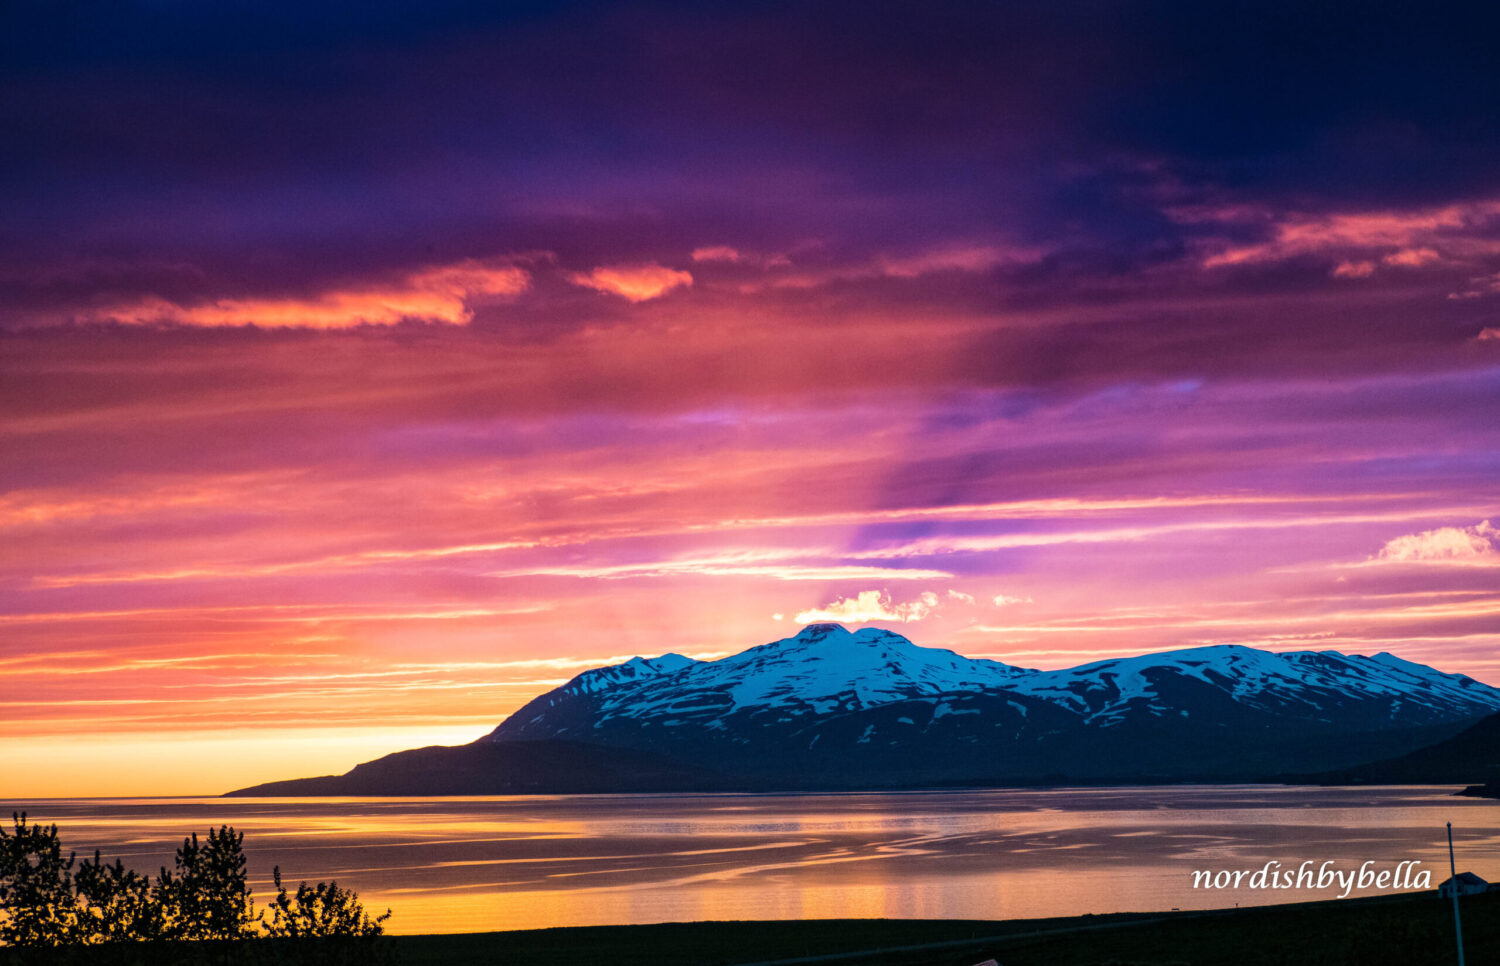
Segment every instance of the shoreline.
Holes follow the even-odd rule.
[[[994,958],[1008,966],[1106,962],[1252,964],[1277,961],[1334,964],[1384,962],[1375,954],[1405,957],[1402,962],[1421,963],[1435,953],[1446,963],[1452,954],[1452,906],[1431,890],[1364,897],[1205,910],[1137,912],[1010,920],[848,919],[765,921],[715,921],[617,926],[567,927],[497,932],[393,936],[406,966],[466,966],[491,961],[500,950],[511,966],[557,966],[571,962],[605,962],[622,966],[780,966],[869,963],[873,966],[963,966]],[[1500,892],[1463,898],[1466,949],[1471,962],[1500,962]],[[1307,955],[1278,960],[1295,950]]]

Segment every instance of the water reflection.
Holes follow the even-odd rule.
[[[705,919],[862,917],[1009,918],[1305,900],[1330,894],[1287,890],[1193,891],[1193,869],[1253,869],[1269,861],[1335,860],[1343,867],[1417,859],[1439,880],[1445,876],[1443,822],[1454,821],[1465,866],[1488,878],[1500,878],[1500,803],[1453,798],[1449,788],[1322,789],[1251,786],[1196,786],[1161,788],[1012,790],[785,796],[532,796],[499,798],[263,800],[185,799],[56,800],[14,804],[39,821],[59,823],[67,846],[88,855],[96,848],[144,872],[169,863],[182,835],[227,822],[245,833],[254,890],[266,898],[274,864],[291,880],[338,878],[378,909],[395,908],[394,932],[434,932]]]

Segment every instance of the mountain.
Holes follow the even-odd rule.
[[[1234,645],[1191,648],[1043,672],[921,646],[889,630],[815,623],[789,637],[710,662],[669,654],[593,669],[534,699],[473,745],[402,752],[358,767],[346,775],[259,786],[244,794],[487,794],[518,792],[851,788],[889,788],[934,785],[1274,780],[1278,776],[1329,772],[1400,755],[1452,738],[1480,718],[1500,710],[1500,689],[1383,653],[1370,657],[1327,651],[1270,652]]]
[[[1448,737],[1478,717],[1500,708],[1500,691],[1461,675],[1451,675],[1386,654],[1369,657],[1310,651],[1277,654],[1241,646],[1213,646],[1097,662],[1066,670],[1037,671],[920,646],[889,630],[869,627],[852,633],[837,624],[814,624],[788,638],[707,663],[671,655],[604,689],[594,686],[596,672],[589,672],[520,708],[488,737],[493,742],[565,737],[611,747],[647,749],[706,766],[733,764],[732,773],[755,785],[847,787],[965,782],[1233,780],[1356,764]]]
[[[1317,775],[1303,776],[1306,780],[1327,784],[1459,784],[1487,782],[1492,786],[1500,782],[1500,713],[1484,718],[1454,736],[1406,754]]]
[[[726,781],[709,770],[688,765],[648,752],[609,748],[569,741],[519,741],[500,743],[477,743],[461,746],[434,746],[399,752],[359,765],[344,775],[278,781],[232,791],[227,797],[494,795],[547,793],[552,794],[651,791],[669,787],[687,790],[712,790],[724,787]]]

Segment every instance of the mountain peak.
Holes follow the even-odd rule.
[[[818,622],[808,624],[790,639],[801,641],[815,641],[838,635],[849,635],[849,631],[841,624],[834,622]]]

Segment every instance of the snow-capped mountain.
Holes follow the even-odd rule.
[[[887,629],[867,628],[852,633],[837,624],[815,624],[792,636],[715,661],[697,661],[674,654],[588,671],[518,710],[489,736],[490,741],[562,739],[662,753],[765,783],[891,783],[1018,780],[1054,776],[1083,780],[1136,777],[1263,777],[1287,771],[1329,768],[1405,751],[1441,738],[1500,707],[1500,689],[1384,654],[1369,657],[1307,651],[1278,654],[1240,646],[1203,647],[1093,663],[1060,671],[1037,671],[921,646]]]
[[[1494,706],[1500,691],[1461,675],[1452,675],[1384,653],[1371,657],[1312,651],[1274,653],[1238,645],[1219,645],[1096,662],[1071,669],[1033,674],[1018,684],[1021,691],[1053,701],[1084,714],[1089,722],[1106,726],[1126,720],[1132,712],[1161,713],[1173,709],[1165,681],[1188,678],[1219,689],[1237,703],[1251,709],[1318,720],[1334,712],[1359,707],[1379,721],[1441,720],[1478,714]]]

